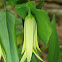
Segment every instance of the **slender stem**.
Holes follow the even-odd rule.
[[[4,9],[6,12],[6,0],[4,0]]]
[[[31,15],[31,10],[32,9],[28,8],[28,15]]]

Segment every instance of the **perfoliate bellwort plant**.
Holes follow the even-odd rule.
[[[39,37],[46,46],[47,46],[47,44],[52,32],[49,19],[47,14],[44,10],[40,10],[36,8],[35,3],[35,1],[29,1],[31,2],[27,2],[26,4],[17,5],[15,9],[15,10],[18,14],[18,16],[19,14],[24,21],[24,41],[22,51],[21,55],[22,54],[23,54],[22,58],[20,62],[24,62],[27,57],[27,62],[30,62],[31,61],[32,53],[34,53],[37,58],[44,62],[40,57],[37,52],[38,49],[40,53],[41,51],[38,45],[38,43],[37,34]]]

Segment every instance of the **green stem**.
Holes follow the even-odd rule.
[[[28,15],[31,15],[31,10],[32,9],[28,8]]]
[[[4,9],[6,12],[6,0],[4,0]]]

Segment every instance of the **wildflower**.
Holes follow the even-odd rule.
[[[24,62],[27,57],[27,62],[30,62],[32,55],[33,52],[39,60],[40,59],[42,61],[43,61],[39,56],[37,52],[37,48],[41,53],[41,51],[38,45],[37,34],[37,24],[35,18],[31,15],[27,15],[29,16],[26,16],[24,24],[24,42],[22,51],[21,55],[22,53],[23,55],[23,56],[20,62]],[[23,54],[23,53],[24,53],[25,54]]]

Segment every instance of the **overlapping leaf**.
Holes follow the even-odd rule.
[[[35,2],[33,1],[27,3],[26,4],[18,5],[17,5],[15,9],[18,14],[19,14],[24,20],[27,15],[29,11],[29,7],[33,16],[34,15],[35,18],[37,23],[38,31],[38,35],[45,45],[47,45],[47,44],[52,32],[49,19],[48,15],[44,10],[40,10],[36,9]]]
[[[11,54],[12,58],[12,62],[19,62],[19,60],[17,50],[16,37],[15,24],[16,18],[14,14],[9,11],[7,11],[6,14],[7,18],[6,16],[7,21],[7,25],[9,36],[10,44]]]
[[[5,51],[6,55],[6,61],[9,62],[19,62],[17,51],[16,41],[15,30],[15,19],[16,21],[14,14],[9,11],[7,11],[1,10],[0,13],[0,33],[1,43]]]
[[[6,57],[7,62],[12,62],[11,57],[10,49],[9,38],[7,26],[6,19],[6,13],[4,11],[0,11],[0,35],[2,43],[1,41],[1,43],[3,46],[5,50],[7,58]],[[8,52],[9,52],[9,53],[8,54]],[[9,58],[8,59],[8,57],[9,57]]]
[[[52,29],[53,31],[49,41],[49,47],[48,58],[48,62],[60,62],[59,59],[60,58],[59,51],[59,42],[57,33],[56,26],[55,17],[54,17],[51,24],[52,25]]]

